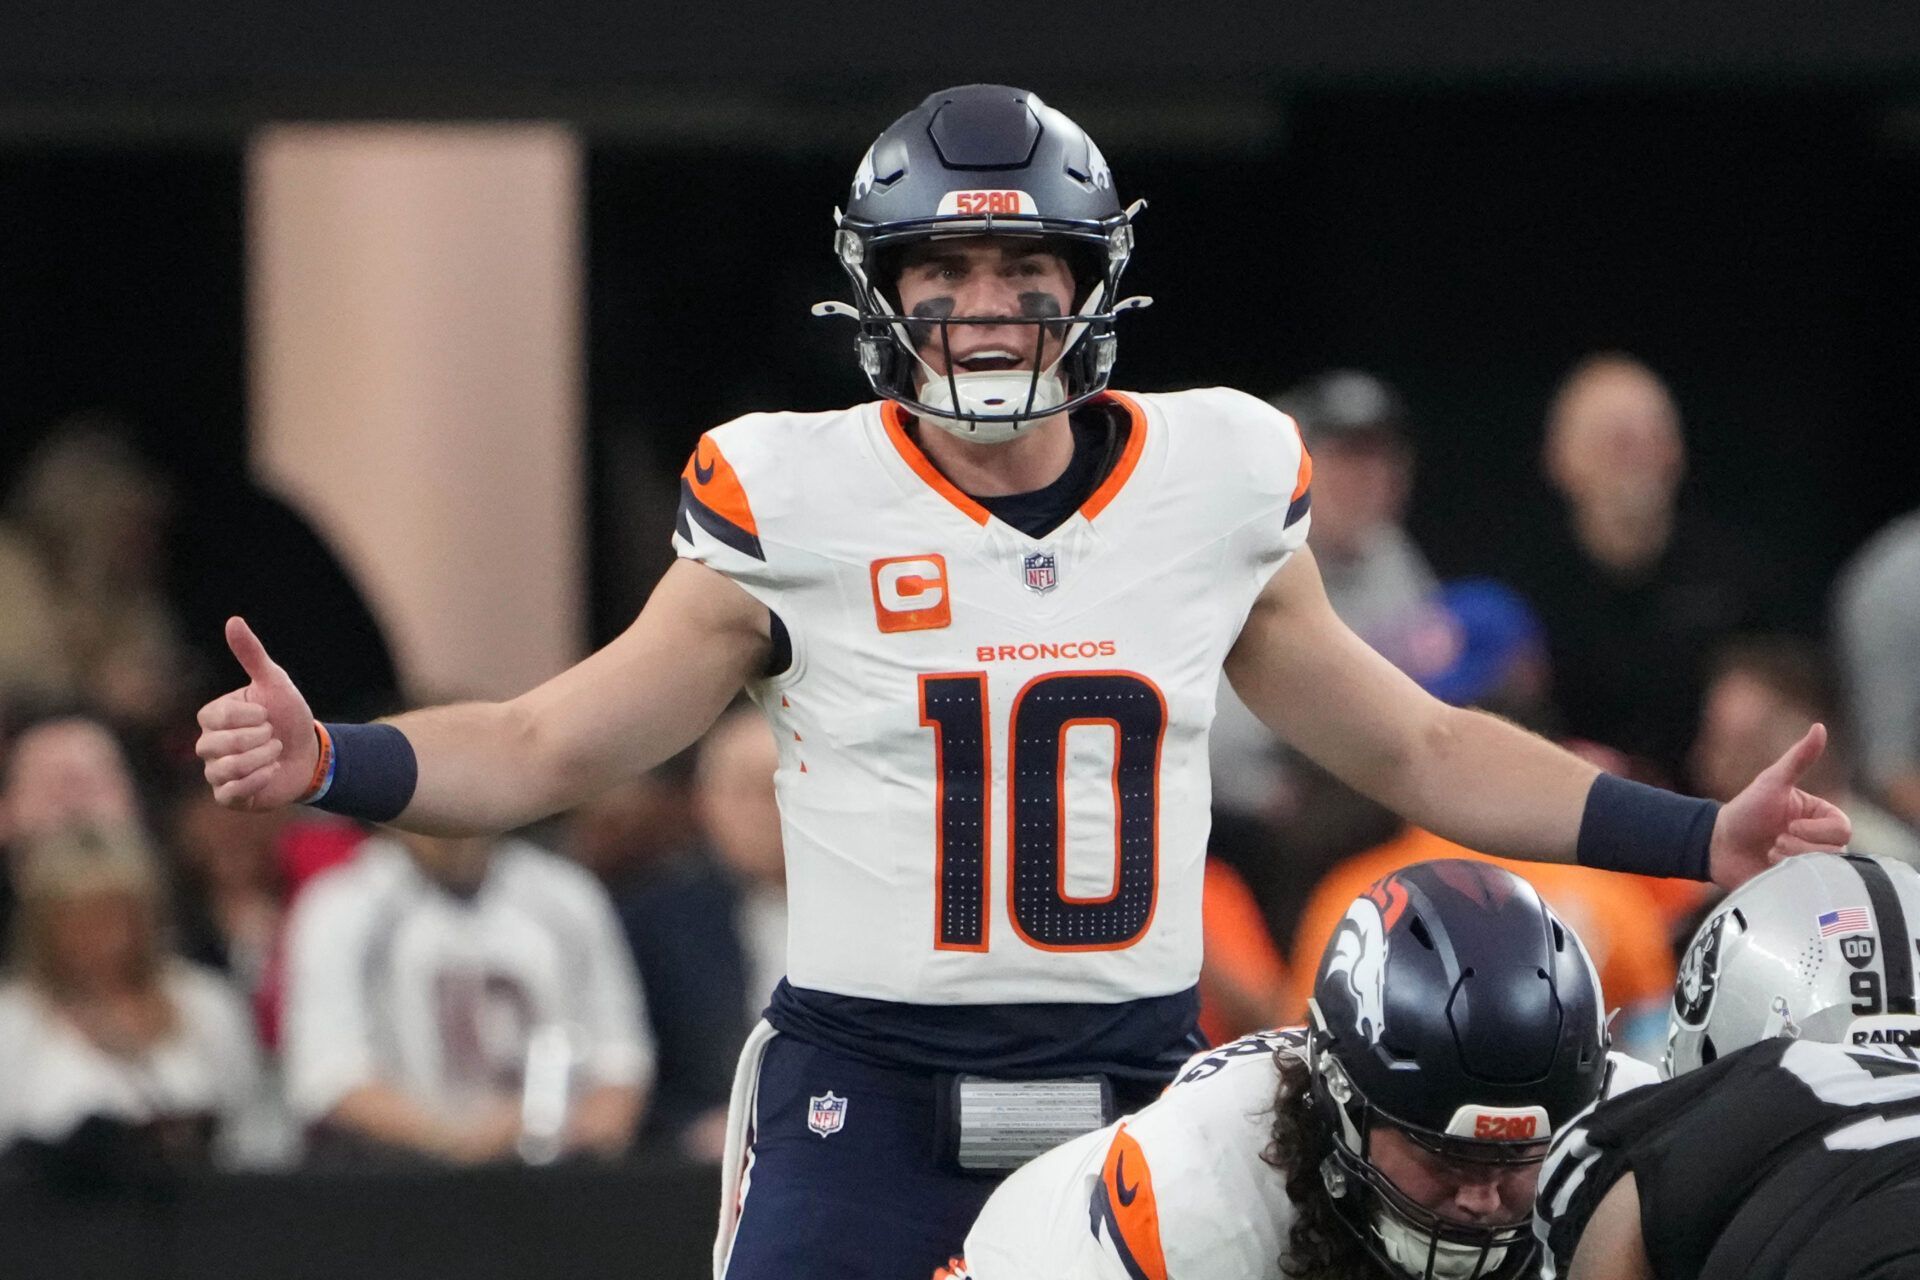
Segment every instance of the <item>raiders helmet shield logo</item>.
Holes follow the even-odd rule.
[[[1722,912],[1711,919],[1708,925],[1690,946],[1680,968],[1674,992],[1674,1007],[1680,1022],[1690,1026],[1703,1026],[1711,1008],[1716,984],[1721,938],[1727,913]]]

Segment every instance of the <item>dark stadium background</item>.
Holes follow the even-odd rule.
[[[1536,456],[1543,406],[1556,380],[1582,352],[1614,345],[1638,353],[1672,381],[1689,423],[1693,488],[1703,503],[1803,557],[1782,587],[1802,593],[1870,530],[1913,501],[1920,379],[1920,95],[1870,87],[1630,84],[1568,88],[1474,83],[1260,91],[1210,123],[1128,136],[1133,112],[1090,91],[1052,95],[1094,123],[1128,192],[1149,198],[1131,285],[1157,302],[1124,324],[1120,384],[1148,389],[1221,383],[1267,393],[1330,363],[1373,368],[1400,383],[1415,410],[1421,461],[1413,529],[1446,571],[1499,571],[1509,508],[1542,502]],[[245,456],[241,135],[193,127],[142,139],[108,127],[5,133],[0,123],[0,484],[61,414],[101,406],[127,417],[192,490],[215,491]],[[784,138],[779,146],[594,131],[587,173],[589,428],[596,450],[642,448],[662,469],[677,470],[700,430],[741,412],[783,406],[823,408],[863,398],[847,327],[810,318],[806,304],[844,291],[827,249],[828,218],[864,142],[843,124],[814,139]],[[635,600],[603,577],[593,629],[603,639],[628,618]],[[912,100],[907,92],[866,97],[859,120],[883,120]],[[595,550],[617,534],[603,520]]]
[[[245,467],[244,142],[251,127],[277,119],[571,119],[587,138],[588,424],[596,640],[624,624],[636,605],[626,533],[603,475],[638,458],[671,475],[702,429],[748,409],[829,407],[864,398],[847,329],[808,317],[807,303],[844,294],[827,246],[830,215],[868,138],[934,86],[1000,77],[1032,86],[1100,138],[1125,195],[1148,198],[1130,285],[1157,304],[1123,323],[1119,385],[1149,389],[1224,383],[1265,394],[1329,364],[1365,366],[1398,382],[1414,409],[1421,465],[1412,528],[1445,572],[1499,571],[1505,545],[1545,499],[1536,464],[1542,409],[1558,377],[1585,351],[1619,346],[1671,380],[1688,422],[1694,496],[1780,549],[1783,609],[1816,606],[1837,561],[1920,493],[1920,15],[1866,4],[1501,4],[1226,5],[865,6],[857,20],[829,7],[734,3],[656,9],[602,0],[449,9],[348,0],[310,11],[229,1],[132,5],[99,2],[0,7],[0,490],[47,427],[67,412],[104,407],[127,419],[191,501],[214,503]],[[247,1275],[307,1274],[289,1252],[306,1227],[245,1187],[131,1220],[10,1203],[0,1213],[6,1239],[38,1221],[44,1248],[84,1236],[137,1274],[202,1274],[217,1238],[248,1256]],[[412,1229],[456,1252],[464,1275],[527,1274],[494,1232],[462,1230],[461,1215],[534,1213],[551,1230],[566,1210],[476,1183],[457,1205],[428,1189]],[[683,1274],[617,1234],[624,1202],[606,1191],[587,1197],[578,1230],[611,1233],[543,1274]],[[402,1228],[393,1196],[312,1193],[372,1226],[324,1238],[340,1260]],[[709,1218],[705,1191],[662,1193],[640,1180],[634,1201],[674,1204],[675,1247],[697,1259]]]

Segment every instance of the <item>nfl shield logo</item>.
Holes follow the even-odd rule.
[[[844,1126],[847,1100],[829,1091],[825,1095],[811,1096],[808,1127],[823,1138],[840,1130]]]
[[[1057,583],[1056,557],[1050,552],[1035,552],[1025,556],[1023,564],[1024,581],[1027,588],[1038,593],[1050,591]]]

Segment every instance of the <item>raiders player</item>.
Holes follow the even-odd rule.
[[[1920,925],[1920,873],[1901,861],[1848,854],[1793,858],[1734,892],[1701,925],[1684,960],[1670,1015],[1667,1082],[1602,1105],[1555,1140],[1541,1183],[1537,1229],[1547,1244],[1545,1274],[1583,1280],[1703,1277],[1810,1280],[1920,1275],[1920,1023],[1915,1004],[1916,925]]]
[[[1355,901],[1322,955],[1306,1028],[1257,1034],[1195,1057],[1160,1100],[1138,1113],[1041,1156],[998,1189],[944,1275],[985,1280],[1278,1280],[1282,1277],[1507,1277],[1527,1274],[1534,1250],[1527,1221],[1547,1139],[1597,1096],[1654,1080],[1652,1067],[1609,1053],[1597,977],[1578,939],[1517,875],[1482,861],[1446,860],[1417,864],[1388,876]]]

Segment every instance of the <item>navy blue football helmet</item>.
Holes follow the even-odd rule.
[[[1525,880],[1492,863],[1454,858],[1417,864],[1385,876],[1353,903],[1323,952],[1309,1009],[1309,1058],[1315,1115],[1333,1141],[1321,1174],[1341,1217],[1379,1261],[1403,1274],[1440,1280],[1516,1276],[1529,1264],[1533,1244],[1528,1220],[1467,1225],[1419,1205],[1376,1166],[1374,1141],[1385,1124],[1442,1162],[1508,1166],[1538,1165],[1549,1138],[1598,1097],[1606,1080],[1608,1037],[1598,976],[1582,945]]]
[[[855,303],[819,303],[814,313],[858,319],[861,368],[877,393],[961,436],[988,442],[1011,438],[1028,422],[1077,408],[1105,390],[1115,357],[1114,316],[1147,303],[1147,298],[1119,299],[1117,286],[1134,246],[1132,218],[1141,206],[1122,207],[1105,158],[1083,130],[1032,92],[1000,85],[969,85],[937,92],[889,126],[870,147],[855,176],[844,212],[836,211],[835,253],[852,283]],[[903,251],[933,238],[981,235],[1037,237],[1064,257],[1076,281],[1071,315],[903,317],[896,288]],[[954,324],[1030,325],[1034,339],[1033,368],[998,372],[936,371],[920,352],[936,340],[945,351]],[[1049,333],[1061,339],[1059,355],[1044,365],[1040,354]]]

